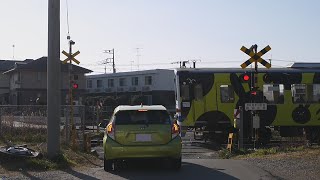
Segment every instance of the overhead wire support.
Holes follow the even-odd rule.
[[[191,61],[193,64],[193,68],[196,68],[196,62],[201,62],[201,60],[199,59],[193,59],[195,60],[189,60],[189,63]]]
[[[186,68],[186,63],[189,63],[189,60],[185,61],[178,61],[170,63],[172,64],[179,64],[180,66],[180,68]]]

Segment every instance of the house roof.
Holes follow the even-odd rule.
[[[46,72],[47,70],[47,57],[41,57],[41,58],[34,60],[26,60],[22,62],[20,61],[13,64],[15,66],[11,66],[11,69],[7,69],[7,71],[3,74],[18,71],[31,71]],[[76,65],[72,65],[73,72],[80,73],[89,73],[94,72],[90,70]],[[69,66],[69,64],[63,64],[61,61],[61,72],[68,72]],[[1,67],[1,63],[0,65]]]
[[[17,62],[21,62],[23,61],[8,60],[0,60],[0,71],[6,71],[14,67],[14,64]]]

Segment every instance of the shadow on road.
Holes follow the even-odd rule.
[[[215,151],[221,150],[224,145],[219,144],[212,142],[192,141],[190,142],[186,141],[182,143],[184,143],[184,145],[189,145],[191,146],[204,148]]]
[[[69,174],[80,179],[93,180],[99,180],[99,179],[85,174],[75,171],[72,169],[66,169],[68,170],[63,170],[64,172]]]
[[[21,171],[21,172],[24,176],[33,180],[40,180],[40,178],[34,176],[29,173],[30,172],[25,171]]]
[[[161,180],[166,179],[166,180],[171,179],[177,180],[178,179],[197,179],[201,178],[201,180],[211,179],[229,179],[231,180],[238,179],[223,172],[220,172],[225,169],[213,169],[203,166],[196,164],[185,162],[182,163],[182,168],[178,171],[172,170],[167,166],[162,166],[165,164],[159,163],[151,163],[150,162],[146,163],[132,164],[128,163],[128,166],[120,169],[116,171],[112,171],[111,173],[118,176],[123,178],[137,180],[146,179],[150,179],[154,180],[161,179]]]

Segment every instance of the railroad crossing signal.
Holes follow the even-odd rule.
[[[245,68],[253,62],[258,62],[260,63],[267,68],[270,68],[271,66],[271,64],[266,61],[265,60],[261,58],[261,56],[268,52],[270,49],[271,51],[271,47],[269,45],[267,46],[259,52],[258,53],[254,53],[253,50],[249,49],[245,48],[247,47],[242,46],[240,50],[242,51],[251,57],[251,58],[246,61],[242,64],[241,65],[242,68]]]
[[[70,53],[68,53],[63,50],[62,53],[68,57],[62,62],[65,64],[69,62],[67,61],[73,61],[77,64],[81,63],[76,59],[75,60],[75,55],[76,57],[79,53],[80,55],[80,51],[75,52],[74,54]]]

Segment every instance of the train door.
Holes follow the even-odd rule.
[[[225,123],[231,123],[231,120],[233,120],[233,114],[234,112],[236,99],[235,98],[234,87],[229,83],[217,83],[217,103],[218,111],[222,112],[229,118],[228,121],[230,122],[222,122]]]

